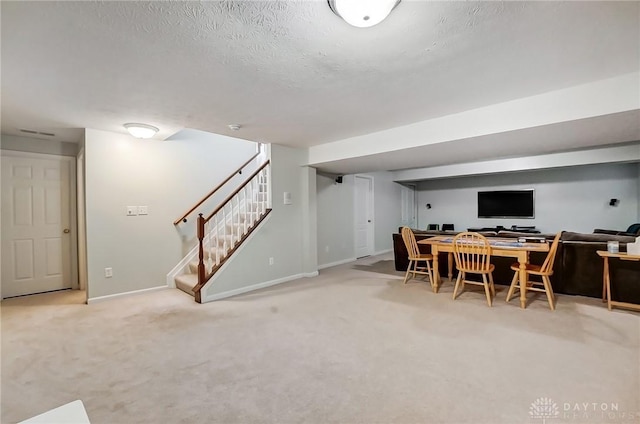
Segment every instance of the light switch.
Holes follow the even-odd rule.
[[[138,206],[138,215],[148,215],[148,206],[144,205],[145,206]]]
[[[292,203],[291,193],[289,192],[284,192],[283,201],[284,204],[287,205],[291,205]]]
[[[126,216],[134,216],[138,215],[138,207],[136,206],[127,206]]]

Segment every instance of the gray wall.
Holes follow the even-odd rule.
[[[317,194],[317,244],[318,266],[326,265],[346,260],[355,259],[354,234],[354,176],[345,176],[341,184],[336,183],[333,177],[317,174],[316,182]]]
[[[401,198],[402,186],[392,180],[393,173],[387,172],[377,172],[369,175],[374,175],[374,199],[375,203],[374,207],[375,219],[375,251],[379,252],[392,249],[393,245],[392,240],[392,234],[397,232],[399,227],[402,223],[402,217]]]
[[[354,213],[355,188],[353,175],[344,176],[342,185],[335,183],[334,178],[318,174],[316,179],[317,185],[317,237],[318,265],[323,266],[355,259],[355,251],[354,240],[355,236]],[[392,249],[392,235],[401,223],[401,186],[392,181],[392,174],[388,172],[376,172],[367,174],[374,178],[374,250],[376,254]]]
[[[75,156],[79,150],[79,145],[75,143],[63,142],[51,140],[44,140],[27,137],[22,137],[4,134],[0,136],[0,148],[4,150],[9,150],[36,153],[57,155],[66,156]]]
[[[638,219],[638,200],[640,196],[638,184],[638,164],[614,164],[612,165],[594,165],[537,171],[434,180],[422,182],[418,185],[418,226],[425,229],[428,224],[454,223],[457,230],[463,230],[469,227],[492,227],[498,225],[509,227],[513,225],[534,225],[543,232],[550,233],[565,230],[580,232],[592,232],[595,228],[614,229],[625,229]],[[477,192],[484,190],[523,189],[535,188],[535,219],[478,219],[477,214]],[[611,198],[621,199],[617,207],[608,206]],[[432,209],[426,209],[426,203],[432,204]]]
[[[88,299],[166,285],[166,275],[183,257],[183,231],[171,224],[180,214],[255,153],[255,143],[218,135],[197,132],[171,141],[141,140],[123,134],[87,129],[85,135],[85,168]],[[147,205],[150,215],[127,217],[125,212],[128,205]],[[104,267],[113,267],[113,278],[104,278]]]
[[[304,244],[315,240],[304,235],[307,229],[315,227],[314,217],[305,203],[314,202],[315,193],[308,192],[315,185],[309,183],[309,169],[303,165],[306,161],[306,151],[302,149],[294,149],[271,144],[272,208],[272,212],[259,228],[253,233],[250,238],[215,275],[212,283],[204,288],[203,300],[225,294],[236,292],[255,285],[299,277],[309,274],[315,275],[315,251],[311,249],[305,249]],[[291,192],[292,204],[284,205],[283,200],[283,192]],[[269,266],[269,258],[274,258],[274,264]]]

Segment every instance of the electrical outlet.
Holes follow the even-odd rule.
[[[138,215],[148,215],[148,206],[144,205],[145,206],[138,206]]]
[[[126,213],[127,216],[134,216],[138,215],[138,207],[136,206],[127,206]]]
[[[274,263],[274,259],[275,258],[271,257],[269,259],[269,265],[273,265]]]
[[[108,267],[104,269],[104,274],[106,278],[109,278],[113,277],[113,271],[111,267]]]

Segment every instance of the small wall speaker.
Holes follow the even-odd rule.
[[[615,198],[611,198],[613,199],[610,199],[609,204],[611,206],[616,206],[618,204],[619,200]]]
[[[426,206],[427,209],[431,209],[431,204],[429,203],[427,203]]]
[[[342,184],[343,182],[343,176],[339,176],[335,178],[335,182],[339,184]]]

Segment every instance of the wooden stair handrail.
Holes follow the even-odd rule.
[[[232,193],[223,201],[221,203],[212,213],[205,218],[202,225],[207,222],[212,218],[237,194],[257,175],[268,165],[270,164],[270,160],[268,160],[262,165],[250,176]]]
[[[186,217],[190,215],[193,211],[201,205],[214,194],[237,174],[240,173],[241,175],[243,169],[257,157],[261,153],[258,152],[254,155],[237,169],[232,173],[223,181],[216,187],[186,212],[179,218],[174,221],[172,225],[177,225],[181,222],[187,222]],[[227,202],[225,201],[223,204]]]

